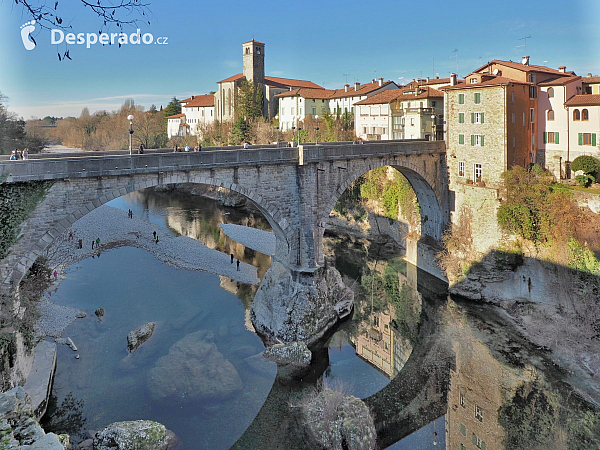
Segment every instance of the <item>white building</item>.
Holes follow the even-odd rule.
[[[186,115],[182,113],[174,115],[167,117],[167,133],[169,139],[174,136],[186,136],[190,134],[190,126],[186,122]]]
[[[302,88],[295,89],[276,95],[276,97],[279,101],[279,106],[278,115],[280,130],[284,132],[298,126],[307,116],[311,115],[314,117],[324,114],[329,111],[328,104],[328,100],[334,91],[322,89],[315,89]]]
[[[599,147],[600,143],[598,136],[600,133],[600,94],[589,94],[585,95],[576,95],[569,99],[565,104],[567,111],[569,123],[568,161],[573,161],[577,156],[584,155],[591,155],[596,157],[600,157]]]
[[[392,81],[388,81],[384,82],[382,77],[377,80],[373,79],[370,83],[362,85],[358,82],[355,82],[353,87],[347,84],[341,89],[336,89],[329,98],[329,112],[336,117],[344,115],[346,113],[350,113],[354,114],[354,106],[357,102],[377,94],[386,90],[392,89],[396,90],[400,88]]]
[[[192,96],[186,104],[182,106],[182,112],[186,117],[186,122],[190,127],[190,134],[195,135],[199,135],[201,129],[214,122],[215,116],[214,99],[214,95],[210,94],[205,94],[207,95]]]

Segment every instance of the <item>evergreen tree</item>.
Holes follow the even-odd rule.
[[[254,84],[247,81],[242,81],[236,93],[235,104],[236,117],[241,117],[247,121],[261,117],[262,117],[262,113],[264,101],[263,92],[263,84]]]
[[[163,111],[164,116],[166,117],[174,115],[179,114],[181,113],[182,109],[181,105],[176,97],[173,97],[169,104],[167,106]]]

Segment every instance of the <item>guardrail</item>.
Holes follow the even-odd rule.
[[[379,141],[364,143],[349,143],[305,144],[298,147],[283,147],[275,145],[245,149],[233,148],[195,152],[151,151],[142,155],[125,153],[116,154],[112,152],[95,155],[60,156],[13,161],[0,161],[0,174],[7,176],[4,182],[11,182],[106,176],[113,176],[206,168],[250,166],[289,163],[303,164],[328,160],[335,160],[393,156],[401,154],[410,154],[445,153],[445,141],[412,140]]]

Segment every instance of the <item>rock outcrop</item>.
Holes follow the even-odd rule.
[[[158,359],[154,368],[149,371],[147,382],[153,399],[167,401],[173,399],[195,402],[207,399],[221,399],[230,395],[242,388],[242,382],[236,369],[217,349],[216,345],[212,341],[212,332],[198,331],[187,336],[176,343],[170,348],[168,354]]]
[[[257,331],[269,344],[303,341],[309,346],[317,341],[341,319],[338,312],[347,314],[351,306],[354,294],[343,282],[340,273],[333,267],[322,268],[313,273],[292,273],[280,263],[274,260],[270,269],[266,274],[254,299],[251,312],[251,320]]]
[[[94,450],[165,450],[173,448],[177,445],[177,439],[173,433],[166,429],[164,425],[156,422],[145,420],[138,420],[112,423],[96,434],[93,443]]]
[[[53,433],[46,434],[38,422],[34,419],[30,401],[23,387],[19,386],[4,393],[0,393],[0,448],[8,450],[17,449],[33,449],[56,450],[64,450],[65,447],[61,443],[58,436]],[[68,437],[62,439],[68,442]]]
[[[280,365],[286,365],[288,364],[305,366],[310,364],[312,356],[312,353],[304,342],[293,342],[288,344],[276,344],[266,349],[264,353],[265,358]]]
[[[155,326],[155,322],[148,322],[143,325],[130,332],[127,336],[127,343],[128,349],[130,353],[134,353],[138,348],[152,336]]]

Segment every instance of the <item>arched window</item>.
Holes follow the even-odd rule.
[[[573,112],[573,121],[579,121],[580,119],[580,111],[577,109],[576,108]]]
[[[589,114],[587,109],[583,109],[581,112],[581,120],[584,121],[588,121],[589,119]]]
[[[547,91],[548,97],[549,98],[553,98],[554,96],[554,91],[552,87],[549,87]]]
[[[547,120],[549,121],[553,121],[554,119],[554,111],[550,109],[550,110],[547,111]]]

